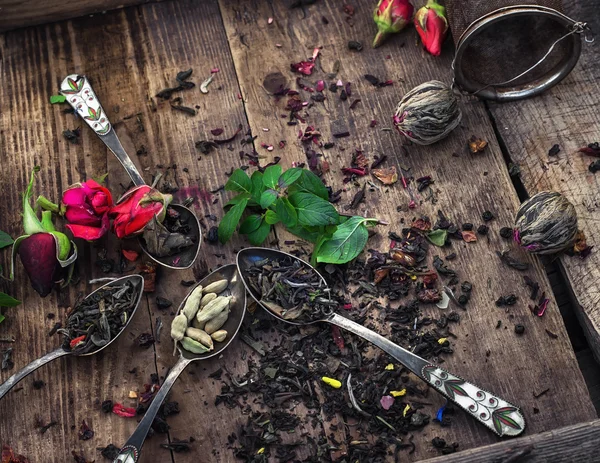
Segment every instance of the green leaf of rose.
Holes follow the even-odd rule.
[[[435,245],[440,247],[444,246],[445,243],[447,238],[447,231],[442,229],[437,229],[429,232],[426,236],[429,241]]]
[[[329,194],[327,189],[320,178],[312,172],[303,169],[300,177],[288,189],[288,193],[301,192],[305,192],[314,194],[326,200],[329,200]]]
[[[260,226],[262,221],[262,217],[258,214],[254,214],[247,217],[241,224],[239,230],[239,234],[248,234],[253,232]]]
[[[0,249],[12,245],[14,241],[13,240],[6,232],[0,230]]]
[[[248,198],[242,200],[237,204],[232,207],[225,215],[221,221],[218,228],[218,236],[221,243],[225,243],[230,239],[234,232],[241,218],[243,212],[249,200]]]
[[[287,188],[299,179],[302,175],[303,169],[299,168],[290,168],[283,173],[279,178],[278,183],[280,188]]]
[[[287,227],[293,227],[297,225],[298,219],[297,213],[295,209],[291,204],[287,198],[281,197],[276,200],[275,205],[275,211],[281,222]]]
[[[279,218],[275,212],[271,210],[267,210],[264,218],[267,223],[271,225],[278,223],[280,221]]]
[[[22,303],[18,300],[2,292],[0,292],[0,307],[14,307]]]
[[[355,216],[349,219],[338,227],[331,237],[321,245],[316,258],[316,262],[323,263],[342,264],[350,261],[358,256],[365,246],[368,240],[368,232],[366,224],[372,222],[376,222],[376,219],[368,219],[363,217]]]
[[[225,190],[230,191],[243,192],[247,193],[251,193],[252,189],[252,183],[250,179],[244,170],[240,169],[236,169],[232,174],[227,182],[225,186]]]
[[[263,179],[263,183],[267,188],[276,189],[278,188],[278,181],[281,175],[282,168],[279,164],[270,166],[265,169]]]
[[[261,208],[266,209],[274,203],[277,198],[278,194],[277,191],[271,189],[267,189],[261,194],[259,202]]]
[[[271,225],[269,225],[264,219],[258,228],[254,231],[248,235],[248,239],[252,245],[259,245],[263,243],[267,237],[271,229]]]
[[[289,195],[289,201],[296,209],[298,216],[298,221],[300,225],[307,226],[318,226],[333,225],[339,223],[339,215],[333,205],[327,201],[311,193],[302,192],[298,192]]]

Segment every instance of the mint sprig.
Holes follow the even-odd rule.
[[[264,173],[256,170],[250,178],[244,170],[238,169],[233,172],[225,186],[225,190],[238,193],[225,204],[224,208],[228,210],[219,224],[219,240],[223,243],[229,240],[239,225],[239,233],[247,236],[251,244],[259,245],[267,239],[273,225],[281,222],[292,234],[315,244],[311,261],[317,263],[343,264],[356,258],[364,248],[368,239],[368,228],[379,223],[378,219],[355,216],[351,217],[341,216],[328,200],[329,192],[319,177],[310,171],[299,168],[291,168],[283,172],[281,166],[273,165],[265,169]],[[245,210],[251,213],[240,223]]]

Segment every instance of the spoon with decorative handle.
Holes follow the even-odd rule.
[[[181,303],[178,312],[180,313],[193,290],[199,285],[204,287],[218,280],[226,279],[230,282],[224,293],[232,296],[229,317],[222,329],[227,330],[228,337],[213,350],[202,354],[194,354],[184,350],[177,342],[177,348],[180,355],[179,360],[171,369],[149,407],[134,432],[123,447],[113,463],[136,463],[140,457],[141,449],[152,424],[166,396],[177,379],[190,362],[203,360],[220,355],[231,343],[236,336],[241,326],[246,310],[246,291],[235,265],[229,264],[214,271],[190,289],[188,294]]]
[[[87,77],[75,74],[66,77],[61,84],[60,93],[65,96],[67,101],[118,159],[136,186],[146,185],[141,175],[124,149],[115,131],[91,86]],[[186,269],[192,266],[197,258],[202,240],[199,221],[195,214],[187,207],[175,203],[168,206],[173,209],[180,215],[182,222],[186,222],[190,227],[189,237],[193,239],[193,244],[173,255],[162,257],[152,255],[147,249],[141,237],[140,244],[144,252],[152,259],[159,264],[172,269]]]
[[[322,319],[306,322],[297,322],[284,319],[261,302],[261,296],[247,279],[248,271],[257,263],[269,259],[279,262],[287,258],[295,260],[318,274],[323,284],[322,288],[326,288],[327,284],[324,278],[309,264],[288,253],[267,248],[251,247],[240,251],[237,256],[237,263],[240,274],[248,292],[267,312],[283,322],[299,325],[303,325],[321,322],[326,322],[336,325],[357,335],[371,342],[393,357],[448,399],[452,401],[477,420],[500,436],[515,436],[521,434],[525,428],[525,419],[521,411],[518,407],[495,395],[463,379],[401,347],[373,331],[355,322],[335,313],[329,315]]]
[[[135,292],[132,299],[133,310],[126,323],[117,334],[105,345],[85,354],[78,354],[60,347],[33,361],[16,373],[7,379],[4,383],[0,385],[0,399],[5,395],[22,379],[45,364],[65,355],[86,356],[95,354],[106,348],[111,344],[124,332],[138,307],[143,294],[143,277],[139,275],[129,275],[115,280],[97,289],[88,295],[86,299],[91,297],[97,292],[112,286],[119,286],[123,285],[127,282],[131,282]]]

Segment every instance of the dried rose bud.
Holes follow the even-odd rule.
[[[29,202],[32,196],[35,173],[40,170],[37,166],[32,172],[30,182],[23,198],[23,222],[25,234],[15,240],[12,251],[12,265],[10,279],[14,279],[15,256],[18,254],[33,287],[41,297],[48,296],[55,284],[64,277],[64,269],[73,263],[77,257],[77,251],[75,246],[65,234],[56,231],[52,222],[52,212],[46,210],[42,214],[42,221],[39,220]]]
[[[462,116],[457,99],[452,90],[444,83],[437,81],[430,81],[416,87],[407,93],[399,103],[393,121],[398,131],[412,141],[421,145],[428,145],[436,142],[444,138],[460,123]]]
[[[431,54],[438,57],[441,53],[442,43],[446,37],[448,29],[448,23],[445,14],[445,9],[442,5],[438,4],[436,0],[428,0],[427,4],[418,10],[414,17],[414,23],[426,50]]]
[[[414,8],[409,0],[380,0],[374,12],[373,18],[378,28],[378,32],[373,42],[373,48],[379,47],[388,34],[399,32],[409,24],[413,18]]]
[[[557,253],[573,246],[577,233],[577,217],[575,207],[566,197],[556,192],[540,192],[531,197],[522,204],[517,213],[514,234],[514,240],[531,253],[540,254],[550,254]]]
[[[172,201],[172,196],[167,194],[163,194],[154,188],[147,185],[142,185],[133,188],[125,193],[115,205],[110,210],[108,215],[114,218],[113,227],[118,238],[121,239],[133,236],[142,233],[146,225],[156,216],[159,223],[162,223],[166,215],[167,206]]]

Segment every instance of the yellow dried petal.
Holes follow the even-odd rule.
[[[406,415],[410,409],[411,408],[410,405],[407,404],[403,411],[403,417],[406,417]]]
[[[445,343],[447,340],[447,338],[443,337],[438,339],[438,343],[441,345]]]
[[[130,398],[134,399],[138,397],[138,394],[134,391],[130,391],[129,394],[129,398]]]
[[[337,389],[341,388],[341,382],[335,379],[327,377],[322,377],[322,381],[332,387]]]
[[[394,370],[394,365],[391,363],[389,364],[385,367],[385,370]]]
[[[265,450],[265,448],[264,447],[260,448],[257,452],[257,455],[263,454]]]
[[[390,391],[390,394],[394,397],[400,397],[406,395],[406,391],[407,392],[405,388],[401,389],[403,390],[397,391]]]

